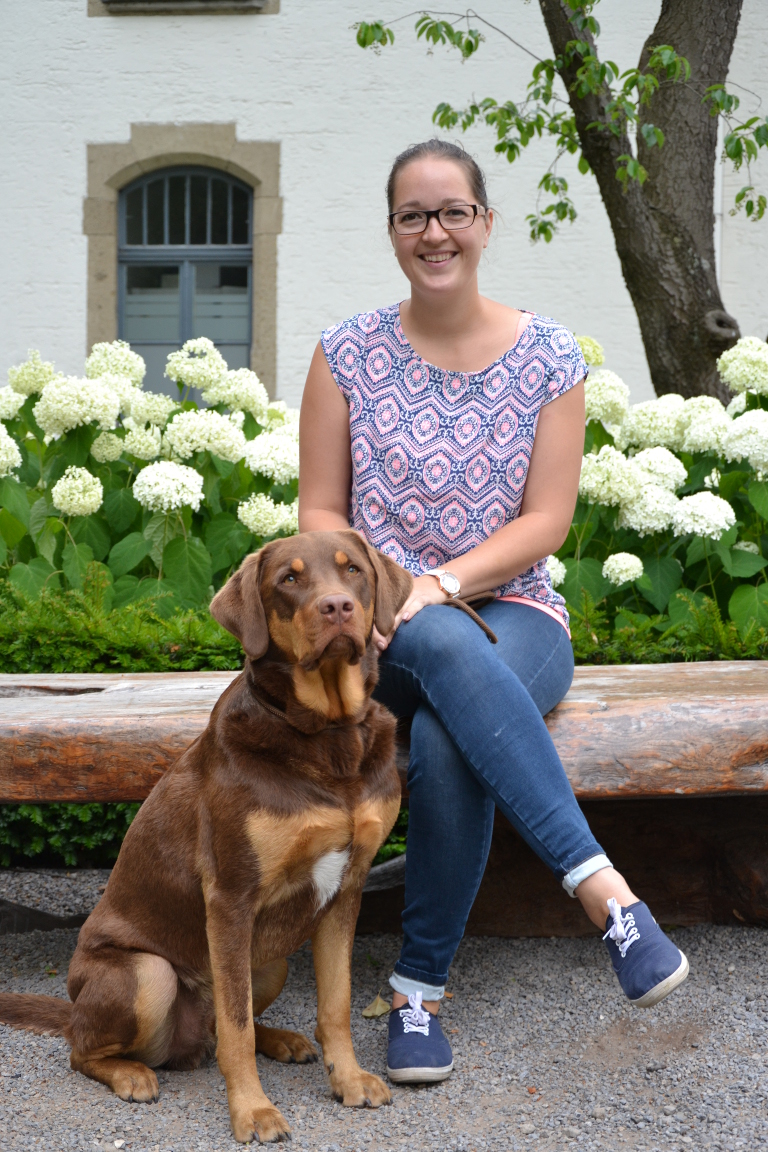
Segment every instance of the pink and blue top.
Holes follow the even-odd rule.
[[[332,373],[349,406],[352,462],[352,481],[349,521],[368,541],[416,576],[433,567],[446,566],[519,515],[540,409],[585,378],[588,370],[573,334],[553,320],[534,313],[514,346],[485,370],[474,373],[449,372],[426,362],[411,347],[401,327],[398,304],[356,316],[322,332],[322,345]],[[495,590],[498,598],[523,601],[550,613],[568,627],[568,616],[562,596],[553,590],[544,559]]]

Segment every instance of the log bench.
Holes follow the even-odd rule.
[[[768,925],[768,662],[735,662],[578,668],[568,696],[546,719],[574,790],[600,843],[663,923],[683,925],[704,922]],[[0,675],[0,802],[107,801],[142,800],[173,761],[204,728],[213,704],[236,673],[132,674]],[[467,929],[477,935],[578,935],[591,930],[577,902],[567,899],[555,880],[498,813],[490,859]],[[398,931],[404,890],[400,887],[365,893],[359,931]],[[399,761],[404,780],[408,743],[399,743]]]

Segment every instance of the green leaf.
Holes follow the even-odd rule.
[[[660,557],[643,557],[644,573],[635,583],[636,587],[641,591],[646,599],[661,613],[665,610],[673,593],[679,588],[682,581],[682,571],[680,563],[673,557],[664,556]]]
[[[101,517],[94,514],[89,516],[74,518],[70,525],[70,532],[75,542],[88,544],[92,549],[95,560],[101,562],[107,555],[110,548],[111,538],[106,524]]]
[[[210,555],[200,539],[190,536],[186,538],[177,537],[168,543],[163,552],[163,572],[178,588],[182,598],[199,604],[207,599],[212,577],[212,564]]]
[[[7,559],[8,549],[4,538],[0,534],[0,565],[4,565]]]
[[[718,495],[727,501],[732,502],[733,498],[736,494],[743,486],[745,481],[750,477],[751,473],[736,470],[731,472],[725,472],[721,475],[718,487]]]
[[[8,548],[13,549],[27,533],[25,525],[5,508],[0,509],[0,534]]]
[[[30,506],[24,485],[23,485],[9,477],[0,480],[0,505],[19,521],[28,529],[30,517]]]
[[[42,534],[45,529],[47,519],[56,517],[56,510],[47,497],[43,496],[34,502],[29,512],[28,529],[33,539],[37,542],[38,537]]]
[[[59,454],[66,460],[67,465],[74,465],[80,467],[85,465],[94,440],[100,431],[91,425],[81,425],[66,433],[60,442]]]
[[[39,555],[44,556],[52,565],[54,562],[54,557],[56,549],[56,535],[63,530],[63,523],[56,517],[48,517],[46,520],[42,530],[38,535],[36,539],[36,547]]]
[[[10,583],[20,592],[29,599],[38,599],[44,587],[60,587],[60,580],[52,565],[42,557],[33,557],[28,564],[20,563],[16,564],[11,568],[9,576]]]
[[[151,544],[142,533],[135,532],[126,536],[115,544],[109,553],[108,564],[115,578],[123,576],[134,568],[150,553]]]
[[[161,567],[164,549],[169,542],[181,533],[182,527],[179,515],[175,512],[167,513],[155,512],[143,530],[143,535],[150,545],[150,555],[157,568]]]
[[[691,567],[704,560],[707,554],[706,542],[704,538],[698,536],[693,538],[687,549],[685,565],[686,569]]]
[[[567,576],[560,590],[568,603],[579,605],[581,601],[581,590],[585,589],[596,604],[613,590],[613,585],[602,576],[602,565],[594,558],[575,559],[568,558],[564,561],[567,571]]]
[[[768,584],[764,583],[758,585],[742,585],[736,589],[729,601],[729,615],[743,634],[754,621],[763,627],[768,628]]]
[[[113,606],[115,610],[122,608],[136,598],[136,593],[140,583],[138,577],[129,575],[125,575],[116,579],[113,586],[114,593]]]
[[[768,521],[768,481],[754,481],[749,485],[748,492],[748,498],[753,507],[764,520]]]
[[[683,589],[673,594],[670,599],[667,610],[672,624],[678,624],[691,619],[690,601],[698,608],[703,608],[707,598],[702,592]]]
[[[68,541],[63,550],[62,559],[62,568],[65,576],[70,586],[75,589],[82,589],[88,565],[93,559],[93,552],[89,545],[82,543],[74,545]]]
[[[246,554],[253,540],[252,535],[236,517],[229,513],[222,513],[211,520],[205,528],[205,543],[213,559],[212,569],[214,573],[234,565]]]
[[[715,545],[715,550],[722,560],[723,566],[727,574],[735,578],[750,578],[766,566],[768,562],[760,555],[724,546],[719,541]]]
[[[107,492],[104,498],[104,512],[109,526],[116,534],[123,534],[133,523],[142,507],[129,489],[124,487],[113,489]]]

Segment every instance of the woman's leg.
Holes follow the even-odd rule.
[[[416,709],[411,734],[411,759],[409,770],[410,805],[403,948],[392,985],[403,995],[420,990],[426,1001],[438,1000],[483,874],[491,841],[494,800],[472,770],[430,705],[422,702]],[[488,649],[495,672],[513,671],[539,715],[547,712],[565,695],[573,676],[573,653],[566,632],[558,622],[536,609],[517,604],[496,603],[482,612],[499,637],[499,644],[492,647],[475,624],[461,616],[468,637],[479,638],[483,656]],[[383,657],[379,697],[401,715],[411,713],[422,695],[419,683],[401,659],[395,662]],[[450,627],[456,612],[441,607],[433,622]],[[474,668],[474,656],[463,647],[466,668]],[[566,779],[568,803],[576,804]],[[593,841],[592,856],[601,851]]]

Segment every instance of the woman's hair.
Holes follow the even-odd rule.
[[[464,169],[474,197],[477,203],[487,210],[489,208],[484,174],[475,160],[462,146],[450,141],[434,138],[414,145],[401,152],[394,160],[386,185],[388,208],[389,212],[393,212],[395,185],[398,175],[410,163],[428,156],[454,161]]]

